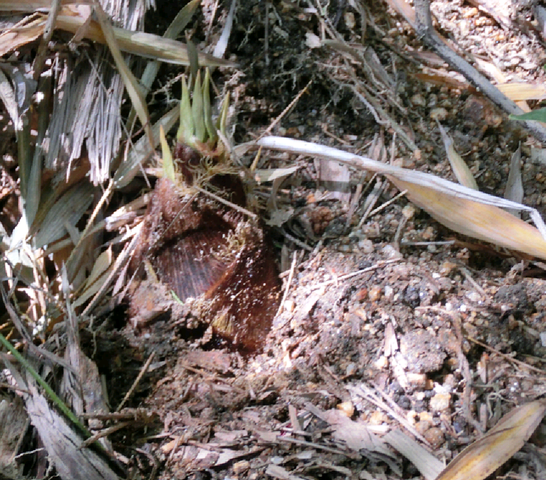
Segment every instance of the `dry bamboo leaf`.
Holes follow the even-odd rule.
[[[121,50],[125,52],[169,63],[184,65],[190,64],[186,45],[178,41],[152,34],[141,32],[136,32],[116,27],[112,27],[113,34]],[[84,25],[86,19],[77,16],[59,15],[57,19],[56,27],[60,29],[68,31],[75,34],[82,25]],[[99,24],[92,20],[86,27],[85,32],[85,37],[93,41],[105,44],[106,40]],[[199,66],[235,66],[234,63],[202,53],[198,53]]]
[[[166,132],[170,131],[178,119],[180,112],[178,105],[165,114],[152,128],[153,142],[151,146],[146,137],[141,137],[129,151],[125,160],[121,163],[114,176],[114,184],[115,188],[121,188],[127,185],[133,179],[141,165],[153,154],[155,148],[159,144],[160,130],[162,127]]]
[[[440,223],[457,232],[513,250],[520,251],[546,260],[546,242],[538,229],[500,208],[490,205],[486,205],[471,200],[417,185],[389,176],[389,180],[401,190],[407,190],[407,196],[410,200],[428,213]]]
[[[541,399],[516,408],[502,418],[494,428],[489,431],[486,435],[469,446],[454,459],[440,475],[437,480],[483,480],[513,456],[516,452],[520,450],[533,433],[540,423],[546,412],[546,399]]]
[[[4,104],[4,106],[10,117],[13,123],[15,130],[20,130],[21,126],[21,120],[19,114],[19,109],[17,104],[15,91],[10,82],[4,73],[0,69],[0,99]]]
[[[43,34],[46,22],[42,19],[29,18],[25,18],[15,26],[5,30],[0,35],[0,57],[25,45],[35,40]]]
[[[24,395],[27,412],[40,437],[49,459],[55,467],[59,476],[64,480],[116,480],[120,478],[97,453],[88,448],[81,448],[83,440],[71,427],[63,417],[53,410],[44,396],[40,394],[33,380],[28,378],[26,388],[29,393]]]
[[[506,185],[504,197],[508,199],[517,202],[522,202],[524,195],[521,168],[521,143],[512,156],[511,161],[509,174]],[[519,212],[510,210],[511,213],[519,217]]]
[[[28,417],[24,409],[22,402],[19,398],[12,398],[2,395],[0,398],[0,470],[5,477],[10,480],[14,480],[23,478],[22,473],[17,464],[16,457],[20,443],[20,439],[25,433],[28,427]]]
[[[286,469],[280,466],[273,464],[269,464],[267,468],[265,473],[269,476],[281,480],[304,480],[303,477],[292,474]]]
[[[145,99],[136,79],[125,62],[120,50],[111,24],[99,3],[95,0],[95,11],[103,34],[124,84],[139,119],[147,134],[150,145],[153,145],[153,136],[150,124],[150,119]]]
[[[349,448],[357,452],[363,451],[382,454],[395,460],[392,452],[387,448],[384,441],[372,432],[370,426],[360,422],[356,422],[347,417],[346,415],[338,410],[330,410],[322,412],[325,419],[333,429],[332,435],[336,440],[344,442]]]
[[[437,121],[440,131],[446,152],[449,161],[453,171],[459,183],[467,187],[476,190],[480,190],[472,173],[466,163],[456,151],[452,140],[439,122]]]
[[[87,278],[83,288],[87,289],[91,286],[106,272],[113,262],[114,260],[112,249],[112,246],[110,245],[107,250],[101,253],[94,263],[93,268],[91,272]]]
[[[63,237],[67,232],[65,224],[75,225],[80,219],[92,202],[94,190],[91,184],[85,183],[75,185],[56,201],[52,207],[46,212],[38,212],[37,217],[38,222],[37,232],[35,235],[35,244],[36,248],[40,248],[57,240]],[[35,232],[36,228],[33,224],[33,229]]]
[[[257,169],[253,172],[255,180],[260,184],[266,182],[273,181],[279,178],[283,178],[290,175],[294,173],[302,167],[297,165],[292,167],[269,169]]]
[[[411,437],[398,429],[390,432],[381,438],[384,442],[390,445],[398,451],[411,462],[419,470],[426,480],[436,480],[438,476],[445,468],[444,464]]]
[[[164,38],[175,39],[191,20],[196,10],[200,3],[200,0],[192,0],[182,8],[165,32],[163,36]],[[159,70],[160,64],[157,60],[152,62],[148,62],[141,78],[141,83],[147,94],[151,86],[156,77]]]
[[[30,13],[38,11],[44,12],[49,10],[51,6],[51,0],[34,0],[30,1],[18,2],[10,0],[0,0],[0,11],[15,12],[26,13]],[[72,4],[79,3],[80,0],[62,0],[60,5],[67,5]]]
[[[429,174],[384,164],[365,157],[358,156],[329,147],[282,137],[265,137],[255,142],[259,146],[289,152],[321,157],[348,164],[354,167],[371,171],[385,175],[401,190],[408,190],[408,198],[425,210],[441,223],[458,232],[546,260],[546,225],[537,210],[522,204],[476,191]],[[501,208],[512,208],[529,212],[538,229],[506,212]]]
[[[236,9],[237,4],[237,0],[232,0],[229,12],[225,22],[223,30],[221,35],[214,49],[213,56],[221,59],[224,55],[228,45],[228,41],[232,30],[233,25],[233,21]]]
[[[186,65],[190,64],[187,47],[184,43],[171,39],[143,32],[137,32],[112,26],[113,34],[121,51],[173,64]],[[44,15],[38,18],[31,17],[32,21],[25,19],[19,24],[3,32],[0,36],[0,57],[34,40],[43,34],[47,19]],[[56,28],[70,32],[76,35],[83,34],[84,38],[104,44],[108,43],[98,22],[79,15],[74,15],[73,11],[65,7],[61,9],[56,21]],[[199,66],[211,67],[216,66],[236,66],[236,64],[209,54],[198,53]],[[24,7],[21,11],[29,11]],[[3,6],[0,3],[0,11]]]
[[[463,91],[468,90],[472,88],[470,84],[462,76],[462,79],[453,77],[448,74],[448,72],[444,72],[440,70],[428,69],[428,73],[417,73],[412,76],[424,82],[440,86],[446,86],[450,88],[459,89]]]
[[[546,85],[542,84],[518,83],[505,83],[496,85],[501,92],[513,101],[536,100],[541,100],[546,98]]]

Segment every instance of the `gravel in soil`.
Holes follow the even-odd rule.
[[[139,421],[111,437],[116,450],[125,454],[143,475],[157,474],[159,478],[323,478],[400,479],[420,476],[416,468],[382,440],[387,433],[401,427],[447,463],[512,408],[546,394],[546,283],[544,265],[452,233],[406,201],[385,180],[313,159],[263,152],[258,168],[299,167],[275,190],[266,184],[251,187],[262,212],[268,238],[276,247],[274,261],[282,273],[282,302],[269,332],[255,351],[240,351],[194,317],[191,302],[179,305],[165,286],[144,282],[128,312],[119,306],[92,339],[83,331],[83,342],[106,378],[112,403],[119,404],[147,358],[152,360],[126,405]],[[232,96],[232,138],[236,144],[259,137],[281,116],[269,133],[314,141],[453,180],[436,121],[447,129],[483,191],[503,197],[512,153],[521,145],[525,203],[545,213],[546,181],[542,146],[421,46],[410,26],[380,2],[269,1],[248,0],[238,7],[227,55],[240,64],[237,73],[223,68],[214,73],[215,83]],[[534,25],[533,2],[517,2],[489,13],[462,1],[433,1],[437,28],[463,55],[492,65],[510,81],[544,82],[544,42]],[[530,443],[497,473],[513,478],[543,479],[545,431],[541,425]],[[197,46],[204,49],[218,40],[228,11],[205,0],[191,33]],[[150,108],[160,110],[179,94],[164,87],[180,70],[166,67]],[[158,12],[148,25],[160,31],[173,3],[158,2]],[[248,167],[256,158],[249,153],[238,160]],[[14,197],[1,194],[0,201],[9,206]],[[2,173],[2,187],[13,180]],[[301,97],[285,111],[299,93]]]
[[[384,181],[350,171],[344,196],[325,187],[330,178],[321,173],[321,162],[278,154],[263,155],[259,167],[278,168],[299,162],[301,166],[278,190],[278,210],[283,214],[271,232],[277,245],[285,295],[271,330],[257,353],[239,353],[207,329],[191,330],[186,323],[164,315],[136,330],[128,325],[122,332],[143,359],[155,351],[155,360],[132,404],[155,413],[159,420],[144,441],[136,430],[131,438],[164,464],[159,478],[258,478],[266,474],[279,478],[411,478],[419,475],[413,465],[380,441],[383,434],[402,425],[446,462],[495,424],[509,409],[546,393],[544,364],[546,285],[541,265],[534,271],[526,261],[448,231],[402,198],[360,221],[372,191],[379,206],[398,194]],[[452,179],[436,122],[441,120],[484,191],[503,196],[511,154],[522,143],[525,202],[543,212],[546,199],[539,145],[474,90],[423,81],[416,73],[434,70],[459,78],[431,55],[428,65],[411,28],[380,3],[360,7],[354,2],[331,2],[318,10],[308,2],[247,2],[237,13],[228,53],[239,62],[241,73],[217,72],[215,79],[233,94],[233,138],[238,143],[259,136],[309,82],[306,92],[273,129],[272,133],[315,141]],[[488,58],[511,80],[542,81],[543,47],[535,32],[519,28],[532,18],[530,6],[511,5],[504,18],[512,27],[462,1],[433,3],[439,30],[469,56]],[[546,463],[533,445],[518,454],[500,473],[538,478]],[[338,43],[318,47],[314,42],[335,32]],[[353,209],[350,201],[361,186],[368,189]],[[544,430],[540,428],[534,446],[544,447]],[[395,121],[410,140],[393,134]],[[362,434],[376,440],[373,448],[361,438]],[[214,27],[206,41],[213,42],[219,33]],[[265,196],[272,192],[259,185],[257,192]],[[206,24],[212,11],[204,8]]]

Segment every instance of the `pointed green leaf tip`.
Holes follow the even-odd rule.
[[[171,151],[166,138],[164,130],[162,124],[160,127],[160,140],[162,152],[162,160],[164,173],[165,177],[169,179],[174,182],[175,180],[175,172],[174,163]]]
[[[514,120],[521,121],[527,121],[531,120],[534,121],[546,122],[546,108],[541,108],[533,111],[518,115],[510,115],[509,118]]]
[[[204,143],[206,139],[206,133],[204,116],[203,99],[201,81],[201,74],[198,70],[195,83],[193,90],[192,107],[192,111],[195,129],[195,137],[198,142]]]
[[[213,120],[210,89],[211,85],[211,75],[207,68],[204,73],[198,70],[194,82],[182,78],[182,96],[180,104],[181,114],[180,125],[177,135],[178,142],[189,146],[204,155],[220,156],[224,150],[218,143],[218,129],[225,135],[226,124],[229,102],[229,97],[224,98],[219,116],[215,123]]]
[[[210,73],[209,69],[206,69],[205,79],[204,80],[202,90],[203,100],[203,104],[204,120],[208,138],[209,143],[216,143],[217,139],[216,129],[213,123],[212,118],[212,111],[210,97]]]
[[[177,134],[177,141],[189,145],[192,143],[194,132],[194,125],[191,104],[190,95],[187,83],[184,76],[182,79],[182,95],[180,105],[180,125]]]

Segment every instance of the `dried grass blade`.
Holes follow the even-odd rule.
[[[513,456],[516,452],[520,450],[533,433],[540,423],[546,412],[546,399],[541,399],[516,408],[502,418],[497,425],[482,438],[473,443],[457,456],[440,475],[437,480],[483,480]]]
[[[437,122],[441,135],[449,162],[457,179],[462,185],[475,190],[479,190],[478,186],[474,177],[468,166],[461,156],[457,152],[453,144],[453,141],[439,122]]]
[[[147,33],[141,32],[137,32],[115,27],[111,27],[114,36],[121,50],[125,52],[169,63],[177,64],[186,66],[190,64],[186,45],[178,41]],[[56,27],[75,34],[81,26],[85,23],[85,19],[80,17],[64,15],[58,15]],[[93,41],[105,44],[107,43],[105,36],[97,22],[91,21],[87,27],[85,33],[85,37]],[[232,66],[237,65],[232,62],[217,58],[209,54],[199,53],[199,64],[202,66]]]
[[[0,68],[0,99],[3,103],[5,108],[9,115],[13,123],[14,128],[17,132],[21,127],[21,120],[19,114],[19,110],[16,99],[16,95],[14,89],[11,84],[9,80]]]
[[[176,106],[164,115],[152,128],[153,142],[151,146],[146,136],[140,138],[132,148],[128,152],[126,160],[121,163],[114,176],[114,188],[118,189],[124,187],[134,178],[140,167],[153,153],[155,148],[159,143],[160,128],[163,128],[166,132],[170,131],[178,119],[180,112],[180,108]]]
[[[542,100],[546,98],[546,86],[542,84],[518,83],[505,83],[496,85],[501,92],[513,101]]]
[[[88,448],[82,448],[82,439],[58,413],[50,407],[45,397],[41,395],[35,385],[29,382],[28,387],[30,394],[24,397],[27,411],[32,423],[37,430],[41,440],[47,451],[48,457],[52,462],[62,480],[116,480],[120,478],[110,467],[107,462],[94,451]]]
[[[75,225],[80,219],[91,204],[93,197],[94,189],[92,185],[85,182],[85,183],[76,184],[59,198],[48,211],[39,211],[36,220],[32,230],[37,232],[35,235],[35,244],[36,248],[40,248],[57,240],[63,237],[67,232],[65,224]]]
[[[15,26],[3,31],[0,35],[0,57],[5,55],[35,40],[42,35],[45,29],[46,22],[42,19],[32,18],[30,21],[29,18],[25,18]]]
[[[126,64],[119,47],[111,24],[99,3],[95,0],[95,12],[99,21],[100,26],[109,49],[112,55],[136,112],[152,146],[153,143],[153,136],[150,125],[150,120],[146,102],[136,79]]]
[[[51,0],[29,0],[22,2],[18,2],[10,0],[0,0],[0,11],[18,12],[25,13],[35,12],[37,11],[46,12],[50,10],[51,4]],[[61,3],[63,5],[67,5],[71,4],[78,3],[78,0],[62,0]]]
[[[445,469],[445,465],[421,445],[408,435],[406,435],[401,429],[391,431],[382,438],[384,442],[390,445],[394,448],[410,461],[419,470],[426,480],[436,480],[440,473]]]
[[[407,196],[410,200],[428,213],[440,223],[457,232],[513,250],[518,251],[541,258],[546,260],[546,242],[538,229],[500,208],[491,205],[487,205],[429,188],[417,185],[391,176],[387,176],[391,182],[401,190],[407,190]]]
[[[93,268],[86,281],[84,286],[85,290],[95,283],[108,269],[114,260],[113,252],[111,245],[108,249],[101,253],[94,263]]]
[[[504,194],[505,198],[520,203],[523,201],[524,193],[521,169],[521,143],[512,156],[509,173]],[[520,216],[519,212],[512,210],[509,211],[516,216]]]
[[[224,28],[216,46],[215,47],[213,53],[214,57],[222,58],[224,55],[227,48],[228,42],[232,29],[233,25],[233,21],[236,9],[237,0],[232,0],[231,6],[226,19]]]
[[[192,0],[182,8],[164,33],[163,37],[169,39],[175,39],[180,33],[189,23],[201,1],[199,0]],[[160,65],[159,61],[154,61],[152,62],[148,62],[141,78],[141,83],[146,90],[150,88],[157,75]]]
[[[265,137],[255,142],[259,146],[294,153],[310,155],[345,163],[354,167],[371,171],[385,175],[402,190],[408,190],[410,199],[442,223],[453,230],[515,250],[546,259],[546,225],[537,210],[525,205],[477,191],[429,174],[384,164],[365,157],[358,156],[329,147],[282,137]],[[538,229],[505,212],[500,208],[510,208],[529,212]],[[247,148],[243,145],[237,148]]]

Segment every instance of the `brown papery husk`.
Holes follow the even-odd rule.
[[[273,257],[273,248],[266,238],[261,226],[255,222],[246,220],[243,214],[200,193],[192,194],[190,189],[181,189],[168,179],[163,178],[158,181],[146,215],[138,244],[131,262],[131,269],[139,273],[139,278],[144,278],[143,264],[145,259],[149,260],[160,281],[170,289],[183,301],[190,297],[202,298],[203,306],[201,310],[204,321],[210,324],[219,336],[246,350],[256,350],[267,334],[278,306],[280,285]],[[245,197],[241,181],[237,176],[225,175],[214,177],[210,183],[220,186],[231,193],[230,199],[240,200]]]

